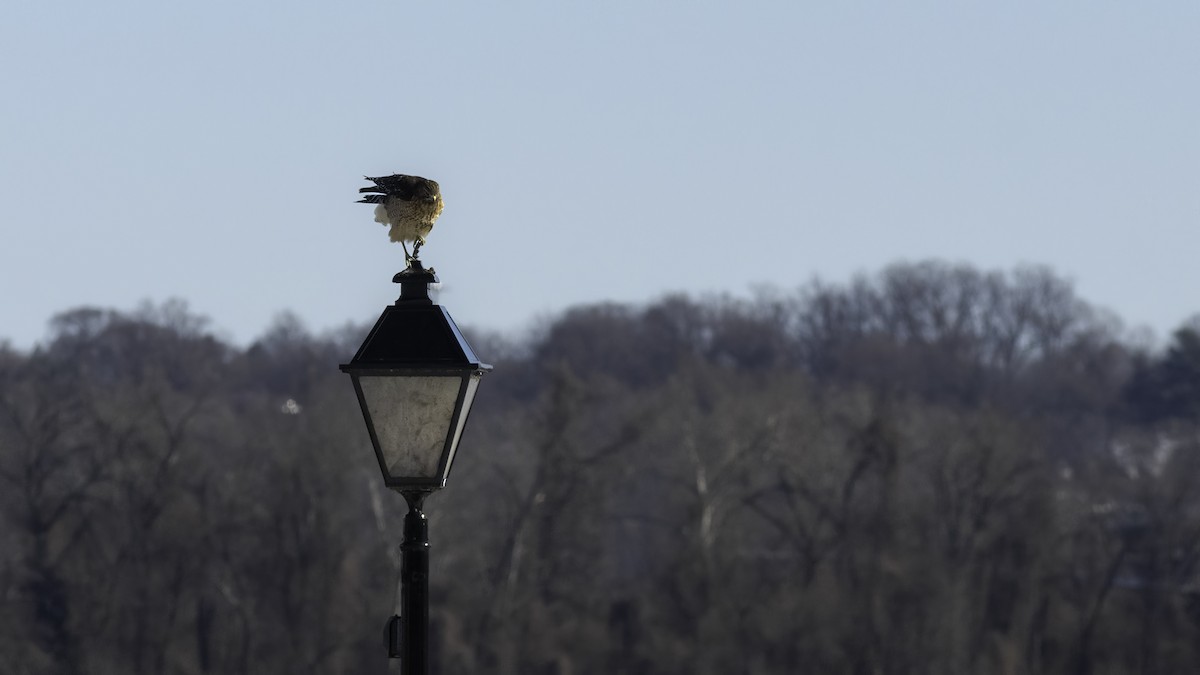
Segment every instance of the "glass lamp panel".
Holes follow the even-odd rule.
[[[445,446],[462,380],[461,376],[430,376],[400,377],[360,376],[359,381],[388,475],[393,478],[409,477],[436,478],[442,452]]]
[[[450,454],[447,460],[447,472],[453,462],[459,442],[462,433],[478,386],[483,373],[477,372],[472,374],[468,381],[460,415],[457,420],[451,445]]]

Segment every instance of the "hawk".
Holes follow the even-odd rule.
[[[375,185],[359,189],[359,193],[376,193],[364,196],[358,203],[377,204],[375,211],[375,221],[390,226],[389,236],[391,241],[402,243],[407,260],[415,260],[422,244],[445,207],[438,182],[417,176],[395,174],[389,176],[364,178]],[[414,249],[410,257],[405,241],[414,241]]]

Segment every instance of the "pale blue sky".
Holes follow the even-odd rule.
[[[389,277],[403,266],[401,251],[355,197],[363,174],[414,173],[439,180],[448,204],[422,255],[446,283],[441,299],[460,324],[511,330],[577,302],[651,300],[668,291],[748,293],[758,283],[792,289],[815,276],[838,282],[893,262],[933,257],[995,269],[1043,262],[1074,281],[1082,297],[1163,335],[1200,309],[1200,2],[929,3],[679,2],[332,3],[292,2],[16,2],[6,3],[0,21],[0,336],[24,349],[43,337],[51,314],[84,304],[132,310],[142,299],[184,298],[225,336],[242,345],[259,334],[279,311],[293,309],[314,331],[373,318],[397,295]]]

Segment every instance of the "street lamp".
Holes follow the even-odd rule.
[[[402,659],[402,675],[425,675],[428,671],[428,531],[422,503],[431,492],[445,486],[481,377],[492,367],[479,361],[446,310],[429,299],[428,284],[438,282],[437,276],[414,259],[408,268],[394,276],[393,282],[401,284],[401,297],[384,311],[349,364],[339,366],[352,380],[386,486],[403,494],[409,508],[404,523],[401,575],[401,617],[393,617],[388,626],[389,657]]]

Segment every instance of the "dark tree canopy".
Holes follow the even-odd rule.
[[[967,265],[899,264],[841,285],[813,282],[793,292],[765,289],[750,298],[670,296],[648,305],[601,304],[578,307],[552,318],[525,340],[468,330],[475,351],[497,367],[485,380],[448,488],[430,499],[435,672],[520,674],[895,673],[1184,673],[1200,668],[1200,320],[1179,327],[1161,353],[1130,345],[1115,319],[1078,298],[1069,284],[1044,267],[985,273]],[[349,382],[339,370],[366,333],[366,324],[318,336],[285,312],[247,349],[226,344],[180,301],[127,312],[81,307],[55,317],[46,342],[27,353],[0,346],[0,673],[388,673],[379,634],[394,606],[403,500],[383,489]]]

